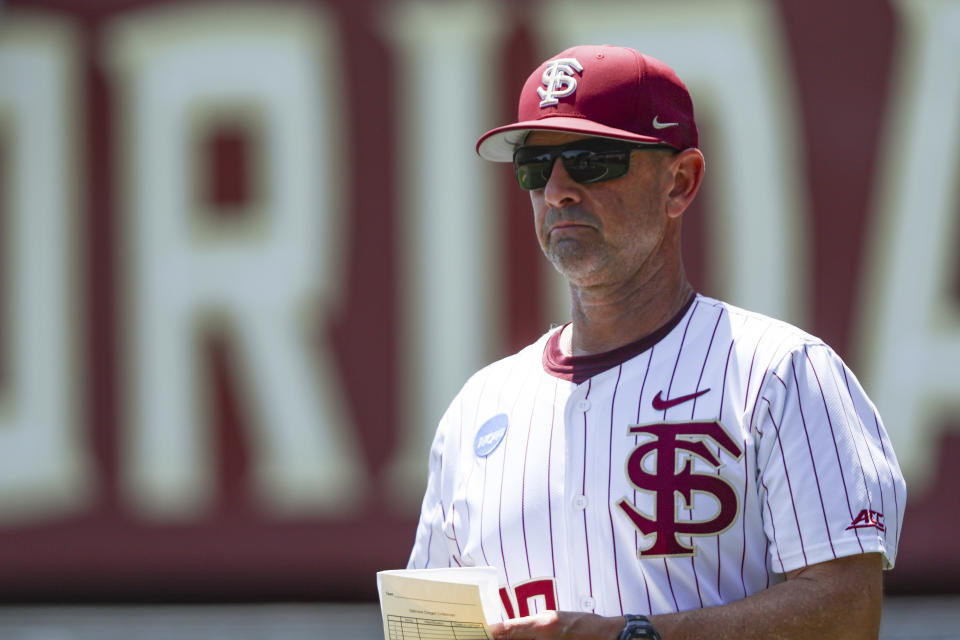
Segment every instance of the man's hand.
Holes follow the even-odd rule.
[[[505,622],[489,625],[495,640],[616,640],[626,621],[622,616],[604,617],[593,614],[563,611],[547,611],[536,615],[509,620]]]

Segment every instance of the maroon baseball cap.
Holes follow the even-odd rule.
[[[512,161],[514,150],[532,130],[560,131],[627,140],[641,143],[666,144],[681,150],[698,146],[698,133],[694,118],[692,101],[685,86],[670,67],[658,60],[627,47],[603,45],[572,47],[547,60],[528,77],[520,96],[517,122],[490,130],[479,139],[476,150],[483,158],[494,161]]]

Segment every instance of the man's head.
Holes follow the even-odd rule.
[[[555,161],[542,188],[530,190],[536,235],[544,253],[562,275],[579,288],[618,286],[637,279],[644,280],[652,274],[682,269],[680,251],[680,218],[697,191],[703,171],[703,159],[698,149],[678,151],[669,147],[658,146],[610,151],[581,151],[608,140],[565,132],[533,131],[519,150],[548,156],[565,153],[580,155],[590,153],[615,156],[626,163],[625,172],[616,178],[584,183],[574,177],[582,165],[568,165],[560,158]]]
[[[672,70],[661,62],[627,48],[607,46],[582,46],[569,49],[543,63],[527,80],[520,98],[518,122],[484,133],[477,145],[478,154],[493,161],[513,161],[520,186],[530,191],[538,239],[545,254],[571,283],[580,287],[614,285],[654,273],[681,270],[679,217],[696,194],[703,172],[703,156],[696,147],[698,138],[690,95]]]

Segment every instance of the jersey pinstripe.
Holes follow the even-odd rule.
[[[487,564],[498,568],[505,615],[524,615],[547,607],[617,616],[624,613],[657,614],[728,603],[769,587],[793,569],[847,555],[880,552],[888,569],[894,562],[906,496],[904,481],[880,418],[852,373],[826,344],[793,326],[699,295],[674,324],[652,340],[599,356],[564,358],[558,350],[555,330],[520,352],[488,366],[470,378],[442,417],[430,453],[428,484],[409,568]]]

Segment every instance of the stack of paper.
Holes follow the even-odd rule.
[[[497,572],[493,567],[465,567],[461,568],[381,571],[377,576],[385,640],[491,640],[488,623],[502,621],[497,592]]]

